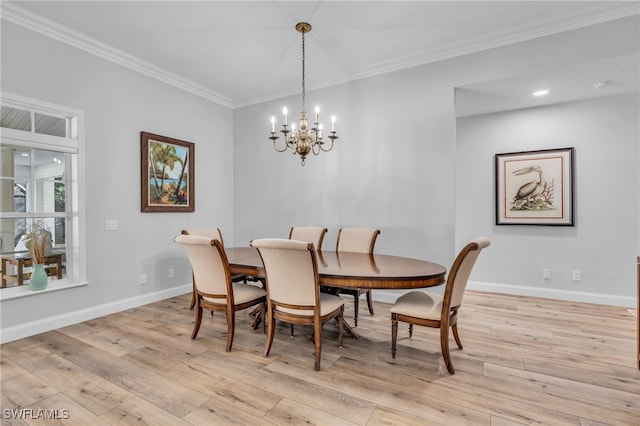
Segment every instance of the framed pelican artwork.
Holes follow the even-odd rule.
[[[573,166],[574,148],[564,148],[522,152],[495,154],[496,206],[496,225],[539,225],[574,226],[574,187]]]

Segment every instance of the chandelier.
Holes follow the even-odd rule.
[[[338,137],[335,130],[335,116],[331,116],[331,131],[327,137],[331,140],[329,145],[324,141],[322,136],[323,126],[319,121],[319,107],[315,106],[315,120],[313,127],[309,128],[305,108],[305,33],[309,33],[312,28],[310,24],[305,22],[300,22],[295,26],[296,30],[302,34],[302,103],[298,129],[295,123],[291,123],[290,130],[288,126],[287,107],[283,108],[284,122],[280,131],[284,136],[284,146],[280,149],[277,144],[279,137],[276,133],[275,122],[275,117],[271,117],[271,134],[269,138],[273,141],[274,149],[279,152],[285,152],[288,148],[292,150],[293,155],[299,155],[301,159],[301,165],[304,166],[307,155],[311,152],[316,156],[322,151],[326,152],[330,151],[333,147],[334,142]]]

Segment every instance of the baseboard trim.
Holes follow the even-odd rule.
[[[5,343],[78,323],[155,302],[188,293],[192,291],[192,284],[188,283],[180,286],[162,290],[104,304],[48,318],[1,329],[0,332],[0,343]]]
[[[569,301],[626,307],[636,307],[636,297],[599,293],[583,292],[568,290],[525,286],[493,283],[469,281],[467,288],[472,290],[501,293],[515,295],[537,297]]]
[[[544,288],[516,285],[502,284],[472,281],[468,282],[467,289],[479,291],[499,293],[524,296],[536,297],[596,304],[618,306],[632,308],[636,307],[637,302],[635,297],[597,293],[583,292],[559,289]],[[373,291],[373,297],[375,301],[387,303],[394,303],[398,297],[407,292],[407,290],[386,290],[384,291]]]

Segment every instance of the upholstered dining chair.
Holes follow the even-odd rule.
[[[201,325],[203,308],[213,311],[225,312],[227,321],[227,336],[226,351],[230,351],[233,343],[235,327],[235,312],[257,305],[260,307],[261,318],[264,319],[264,306],[266,302],[266,291],[256,286],[237,282],[232,282],[227,258],[221,241],[200,236],[186,235],[181,235],[175,238],[175,242],[181,244],[185,250],[191,263],[196,291],[196,318],[191,338],[196,339]],[[255,321],[253,329],[257,328],[259,321]]]
[[[411,338],[413,331],[413,324],[440,329],[440,337],[441,349],[445,364],[450,374],[456,373],[449,354],[449,328],[451,327],[453,335],[459,349],[463,349],[457,326],[458,314],[469,277],[473,267],[481,251],[490,245],[490,240],[484,237],[477,237],[463,247],[455,259],[447,278],[444,295],[414,291],[405,294],[399,298],[391,308],[392,334],[392,357],[395,359],[398,328],[398,321],[409,323],[409,334]]]
[[[210,239],[215,239],[219,241],[224,248],[224,243],[223,239],[222,234],[219,228],[200,227],[200,228],[183,229],[181,232],[182,235],[190,235],[206,237]],[[190,304],[190,309],[194,308],[196,300],[196,292],[195,279],[193,279],[193,289],[192,296]],[[241,281],[247,284],[248,277],[244,275],[232,275],[232,281],[237,282]]]
[[[251,246],[256,247],[262,260],[265,271],[267,291],[267,339],[265,349],[265,357],[269,355],[274,340],[276,319],[286,322],[313,326],[313,337],[315,348],[315,370],[320,370],[321,355],[322,325],[335,318],[338,324],[339,344],[342,348],[343,332],[343,321],[344,301],[338,296],[320,293],[319,288],[319,280],[316,253],[311,242],[285,239],[256,239],[251,242]]]
[[[320,251],[322,250],[322,245],[324,237],[327,231],[327,228],[318,227],[312,226],[306,226],[302,227],[291,227],[289,235],[289,239],[302,241],[313,242],[315,250]]]
[[[336,246],[336,252],[352,252],[373,254],[374,249],[377,238],[381,230],[370,228],[340,228]],[[367,303],[370,314],[374,314],[372,295],[372,289],[350,288],[337,288],[337,294],[347,294],[354,297],[354,326],[358,326],[358,320],[359,302],[361,294],[366,294]]]

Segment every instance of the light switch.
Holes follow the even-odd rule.
[[[105,231],[114,231],[118,229],[118,225],[117,220],[106,220],[105,223]]]

